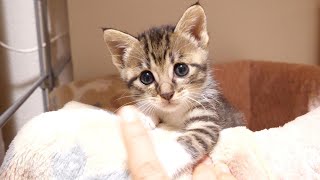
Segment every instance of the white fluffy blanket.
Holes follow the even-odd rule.
[[[222,130],[220,140],[210,157],[215,161],[220,161],[226,163],[237,179],[281,179],[294,180],[299,179],[303,180],[310,179],[320,179],[320,106],[318,108],[286,124],[282,127],[268,129],[256,132],[253,132],[244,127],[239,127]]]
[[[4,161],[0,169],[0,179],[126,179],[130,176],[126,170],[126,156],[118,130],[117,117],[105,111],[73,102],[68,104],[62,110],[44,113],[30,120],[21,130],[15,138],[6,154]],[[222,131],[219,142],[211,156],[214,162],[220,161],[228,165],[231,171],[237,179],[320,179],[320,108],[298,118],[282,127],[257,132],[253,132],[243,127],[231,128]],[[154,139],[155,144],[165,144],[166,140],[174,137],[174,133],[167,131],[155,130],[150,133]]]

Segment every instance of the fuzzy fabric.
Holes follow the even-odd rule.
[[[282,127],[267,129],[255,132],[253,132],[244,127],[239,127],[222,130],[218,144],[212,153],[211,156],[214,161],[219,161],[227,164],[233,175],[238,179],[299,179],[303,180],[308,179],[320,179],[320,106],[314,110],[286,124]]]
[[[125,152],[117,126],[116,119],[117,117],[111,113],[94,107],[74,102],[66,103],[65,107],[57,111],[47,112],[33,118],[20,130],[10,145],[0,169],[0,179],[13,179],[17,180],[24,179],[62,179],[66,180],[81,179],[125,179],[129,176],[125,170]]]
[[[19,132],[11,144],[0,170],[0,179],[129,179],[129,174],[126,170],[126,155],[118,129],[117,117],[111,113],[91,106],[70,102],[61,110],[44,113],[30,120]],[[320,179],[320,108],[298,118],[282,127],[253,132],[244,127],[226,129],[222,131],[220,139],[211,156],[214,162],[218,161],[227,164],[234,176],[238,179]],[[176,137],[176,133],[157,128],[149,132],[156,146],[167,148],[166,141]]]

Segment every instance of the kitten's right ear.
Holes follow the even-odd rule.
[[[103,29],[104,35],[104,41],[105,41],[110,52],[112,56],[112,60],[114,65],[120,70],[124,68],[125,66],[125,60],[126,54],[135,42],[138,42],[138,40],[134,37],[130,35],[117,30],[111,29]]]
[[[175,31],[176,32],[184,33],[185,34],[191,37],[199,43],[199,45],[206,48],[208,44],[209,38],[207,30],[207,22],[205,13],[203,9],[199,4],[200,3],[196,3],[196,4],[188,8],[183,15],[176,26]]]

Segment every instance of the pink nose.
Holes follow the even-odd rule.
[[[167,92],[169,93],[164,93],[160,94],[161,97],[169,101],[173,96],[174,94],[174,92]]]

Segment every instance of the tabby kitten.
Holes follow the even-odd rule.
[[[137,37],[112,29],[104,29],[104,39],[112,55],[112,59],[114,64],[120,72],[121,76],[127,84],[134,98],[136,99],[136,106],[149,117],[151,117],[150,121],[155,125],[161,124],[175,131],[179,132],[179,136],[175,139],[173,143],[162,149],[157,149],[160,161],[171,177],[177,177],[181,171],[190,168],[211,152],[218,140],[220,129],[241,125],[241,114],[237,113],[226,101],[218,91],[216,84],[211,75],[208,57],[208,44],[209,40],[206,17],[203,9],[199,4],[195,4],[187,9],[179,21],[176,26],[166,26],[153,28],[144,32]]]

